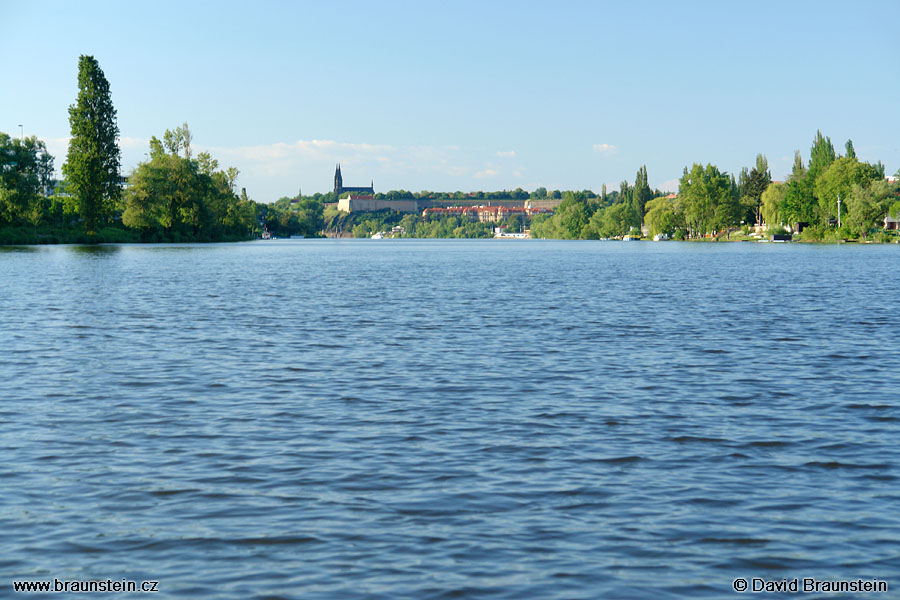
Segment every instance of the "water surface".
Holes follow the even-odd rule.
[[[0,248],[0,575],[7,594],[14,579],[157,579],[163,598],[727,598],[735,577],[878,579],[900,588],[900,449],[897,247],[795,245],[435,240],[303,240],[221,245]]]

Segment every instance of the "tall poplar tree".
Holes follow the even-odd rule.
[[[115,203],[121,197],[120,166],[120,151],[117,143],[119,132],[116,120],[116,111],[111,101],[109,85],[95,57],[82,55],[79,60],[78,81],[79,92],[75,103],[69,107],[71,138],[66,162],[62,169],[70,189],[77,200],[78,209],[87,233],[92,234],[109,218]]]
[[[652,197],[652,193],[649,187],[646,165],[643,165],[638,171],[636,175],[635,184],[633,189],[632,200],[633,209],[642,223],[646,204]]]

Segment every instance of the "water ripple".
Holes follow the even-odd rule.
[[[0,465],[0,571],[5,579],[157,579],[166,598],[729,598],[734,577],[900,578],[898,464],[900,352],[890,325],[896,321],[893,282],[897,248],[690,244],[532,243],[307,240],[229,245],[84,249],[61,247],[0,253],[0,337],[3,341]]]

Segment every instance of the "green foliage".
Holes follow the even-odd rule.
[[[785,195],[781,209],[781,217],[785,223],[793,224],[802,222],[811,223],[817,223],[818,207],[812,192],[812,180],[806,176],[805,170],[800,178],[793,178],[786,184]]]
[[[782,214],[784,210],[784,204],[787,191],[787,185],[779,183],[770,183],[761,196],[761,217],[766,224],[771,228],[774,226],[781,225],[784,221]]]
[[[587,224],[591,215],[588,209],[586,199],[584,194],[580,192],[566,192],[565,197],[558,207],[554,218],[557,219],[564,239],[579,239],[584,228]]]
[[[600,237],[605,238],[615,237],[625,235],[634,228],[637,223],[637,216],[630,203],[620,202],[595,213],[592,223],[596,228]]]
[[[646,204],[647,212],[645,216],[645,222],[649,230],[649,234],[651,237],[661,233],[673,236],[676,230],[684,227],[682,216],[677,209],[675,201],[665,197],[661,197],[652,200]]]
[[[539,187],[533,191],[530,197],[533,199],[543,199],[547,197],[547,189],[543,187]]]
[[[746,168],[742,169],[739,187],[739,194],[742,213],[739,219],[749,223],[758,223],[762,222],[761,208],[763,192],[767,189],[772,180],[766,157],[761,154],[757,154],[755,166],[748,171]]]
[[[190,159],[192,155],[190,144],[193,138],[186,121],[182,126],[177,127],[173,130],[167,130],[164,135],[163,141],[163,145],[168,152],[173,155],[178,155],[182,150],[186,159]]]
[[[139,230],[144,239],[192,240],[207,241],[249,237],[257,227],[255,204],[243,193],[239,199],[232,187],[236,172],[215,171],[218,163],[206,154],[201,154],[196,161],[190,158],[190,132],[186,124],[173,132],[168,130],[163,138],[170,141],[162,147],[156,138],[151,139],[151,156],[148,161],[140,163],[131,174],[129,188],[126,193],[122,221],[125,226]]]
[[[323,201],[315,196],[309,197],[299,195],[295,197],[282,197],[274,203],[266,206],[266,226],[269,231],[279,236],[287,236],[320,237],[326,226],[326,218],[332,218],[340,212],[335,208],[325,211]]]
[[[643,165],[637,172],[634,186],[632,190],[632,207],[633,211],[641,221],[643,221],[646,203],[652,198],[652,193],[649,186],[646,165]]]
[[[29,137],[22,140],[12,138],[5,133],[0,132],[0,223],[13,223],[26,222],[37,226],[44,218],[44,193],[52,184],[53,158],[47,152],[44,142],[34,137]]]
[[[820,219],[823,223],[837,216],[837,200],[839,194],[843,201],[847,202],[850,196],[851,188],[855,185],[866,187],[869,182],[879,179],[877,169],[867,163],[860,163],[856,158],[842,157],[833,161],[819,176],[815,183],[815,191],[819,206]]]
[[[67,159],[62,170],[78,203],[79,211],[86,233],[91,234],[108,221],[121,195],[120,166],[120,153],[117,141],[119,132],[116,122],[116,111],[111,101],[109,85],[98,63],[93,57],[82,55],[79,60],[78,84],[79,90],[76,102],[69,109],[71,136]]]
[[[849,212],[846,218],[846,223],[852,234],[862,238],[867,238],[873,231],[880,227],[882,220],[889,209],[892,201],[896,199],[891,184],[883,180],[871,180],[865,184],[854,183],[850,191],[847,205]]]
[[[814,182],[820,173],[826,169],[836,158],[835,151],[830,139],[822,136],[821,132],[817,130],[817,135],[812,144],[810,154],[809,168],[808,171]]]
[[[739,215],[739,207],[731,179],[725,172],[721,172],[716,166],[709,164],[705,167],[695,163],[689,171],[686,167],[679,184],[678,196],[684,216],[686,226],[692,238],[720,231],[735,224]]]
[[[355,237],[368,237],[377,232],[390,232],[393,227],[398,226],[406,230],[402,237],[411,238],[489,238],[493,236],[492,224],[472,221],[454,216],[436,216],[424,217],[413,214],[402,214],[395,211],[385,210],[371,213],[347,213],[326,211],[325,230],[335,233],[350,233]]]

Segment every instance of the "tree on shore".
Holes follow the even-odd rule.
[[[639,220],[643,223],[647,203],[653,196],[648,183],[648,178],[646,165],[643,165],[637,172],[632,193],[632,204],[633,210]]]
[[[782,224],[784,220],[783,216],[784,204],[787,188],[786,184],[778,183],[771,183],[766,189],[761,196],[761,217],[768,226],[773,228]]]
[[[36,226],[42,219],[44,194],[51,185],[53,170],[53,157],[47,153],[45,143],[32,136],[21,140],[12,138],[7,134],[0,131],[0,223],[14,223],[26,221]]]
[[[121,195],[120,162],[120,151],[117,143],[119,132],[116,120],[116,111],[111,101],[109,84],[95,57],[82,55],[79,60],[78,83],[79,90],[76,103],[69,107],[69,116],[71,135],[66,163],[62,168],[71,192],[76,197],[79,211],[86,233],[93,234],[108,220],[116,203]]]
[[[153,136],[150,141],[150,160],[138,164],[131,174],[129,188],[125,194],[123,224],[127,227],[140,230],[142,239],[150,241],[210,241],[224,239],[241,239],[249,236],[257,226],[256,216],[257,207],[243,192],[240,198],[235,194],[234,185],[239,171],[233,167],[220,171],[218,161],[205,152],[200,152],[196,158],[191,158],[190,143],[193,137],[186,122],[181,126],[165,132],[162,141]]]
[[[749,223],[762,223],[761,208],[762,194],[769,186],[772,180],[766,157],[761,154],[757,154],[755,166],[751,169],[744,168],[741,173],[739,187],[739,192],[742,215],[742,219]]]
[[[701,236],[707,233],[721,231],[734,223],[738,207],[731,178],[712,164],[702,165],[694,163],[689,171],[686,166],[679,184],[678,197],[682,206],[686,226],[692,236]]]

